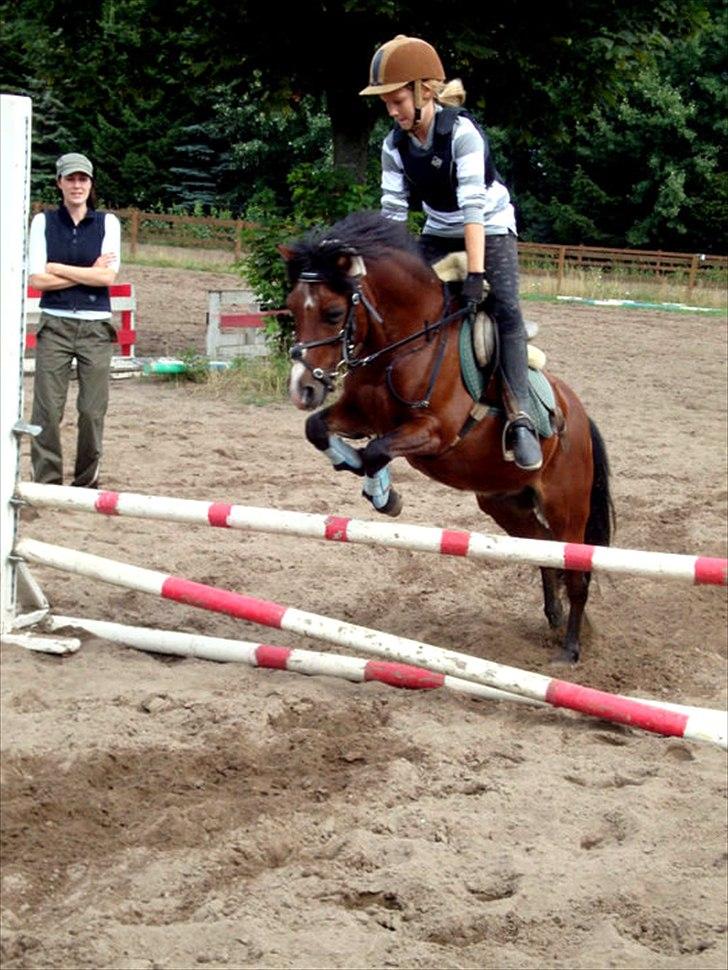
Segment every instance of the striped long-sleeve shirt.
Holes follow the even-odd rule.
[[[423,202],[423,208],[426,218],[423,232],[446,237],[462,237],[465,223],[483,224],[486,235],[505,234],[510,231],[516,234],[515,215],[507,188],[496,179],[486,189],[484,172],[485,146],[481,134],[468,118],[461,116],[455,122],[452,134],[452,151],[456,175],[456,194],[459,208],[451,212],[437,211]],[[384,216],[399,221],[406,220],[410,201],[407,181],[401,155],[394,143],[394,132],[390,132],[384,141],[382,148],[381,211]],[[433,122],[429,129],[427,139],[423,144],[410,134],[410,151],[427,153],[431,150],[435,127]]]

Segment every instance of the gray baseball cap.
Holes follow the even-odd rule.
[[[57,159],[56,166],[57,178],[80,172],[88,175],[93,178],[93,166],[89,159],[84,155],[79,153],[69,153],[61,156]]]

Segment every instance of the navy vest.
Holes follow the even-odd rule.
[[[460,116],[467,117],[476,127],[484,141],[485,169],[485,184],[488,188],[494,180],[500,180],[491,156],[487,136],[473,116],[465,108],[445,107],[436,113],[432,143],[429,149],[421,149],[414,145],[408,134],[397,126],[393,134],[393,144],[399,151],[402,160],[410,198],[410,209],[420,208],[423,201],[434,210],[451,213],[459,208],[456,194],[457,174],[452,152],[452,132],[456,119]]]
[[[85,217],[76,226],[65,206],[61,205],[57,210],[46,210],[45,215],[45,232],[47,252],[47,261],[82,267],[92,267],[99,256],[105,232],[105,213],[89,208]],[[108,287],[76,284],[70,288],[44,292],[40,301],[40,308],[60,311],[95,311],[112,312]]]

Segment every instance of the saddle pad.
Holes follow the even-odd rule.
[[[539,370],[529,367],[529,403],[528,412],[540,436],[544,438],[550,437],[553,433],[551,414],[555,411],[556,405],[553,389],[544,374]],[[482,373],[476,362],[472,345],[472,320],[466,317],[461,326],[459,336],[459,347],[462,379],[467,390],[475,402],[479,401],[485,389]],[[502,409],[496,407],[494,411],[502,413]]]
[[[439,278],[444,282],[460,282],[464,281],[467,275],[467,257],[465,251],[459,251],[447,255],[432,265],[433,269]]]

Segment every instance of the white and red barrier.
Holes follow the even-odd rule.
[[[546,708],[546,702],[407,664],[387,661],[379,661],[296,648],[207,636],[202,634],[158,629],[55,614],[44,619],[44,630],[59,632],[70,628],[81,629],[97,637],[147,652],[189,657],[217,662],[238,662],[261,668],[276,669],[312,676],[331,676],[358,682],[378,681],[393,687],[411,690],[428,690],[442,688],[484,699],[508,701]],[[621,698],[687,715],[704,714],[705,709],[647,699],[615,695]],[[722,711],[710,712],[722,716]],[[46,649],[44,642],[39,649]]]
[[[206,356],[212,360],[229,361],[238,357],[254,357],[267,356],[270,351],[266,340],[265,327],[266,319],[272,316],[290,315],[288,310],[263,310],[250,290],[235,290],[208,291],[207,331],[206,336]]]
[[[355,682],[377,681],[394,687],[415,690],[444,688],[488,700],[506,700],[542,706],[542,702],[407,664],[361,658],[261,643],[220,638],[178,631],[161,630],[56,614],[49,617],[45,629],[59,631],[70,628],[79,628],[101,638],[149,652],[186,656],[218,662],[238,662],[261,668],[278,669],[313,676],[333,676]]]
[[[528,563],[539,566],[618,573],[672,579],[688,583],[728,586],[728,560],[712,557],[654,552],[503,536],[300,512],[119,492],[87,490],[69,487],[21,483],[15,492],[19,498],[36,507],[67,508],[113,516],[125,516],[208,525],[234,529],[311,537],[333,541],[376,545],[479,559]]]
[[[30,539],[20,539],[16,545],[16,555],[26,560],[197,607],[376,654],[452,677],[481,684],[524,697],[664,735],[711,742],[728,747],[728,713],[699,709],[686,713],[607,693],[406,638],[388,634],[170,575]]]
[[[120,348],[120,357],[133,357],[135,352],[136,329],[135,324],[136,300],[133,285],[128,283],[120,283],[110,285],[109,290],[112,314],[120,314],[120,325],[117,330],[116,339]],[[41,291],[28,286],[26,298],[26,314],[36,316],[40,311]],[[36,345],[36,333],[26,332],[25,349],[33,349]]]

